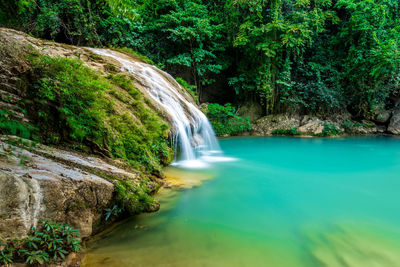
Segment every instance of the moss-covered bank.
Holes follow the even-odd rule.
[[[151,198],[162,183],[163,174],[162,168],[173,160],[173,152],[169,144],[170,127],[159,110],[138,86],[134,76],[119,72],[120,67],[117,62],[94,54],[88,49],[39,40],[22,33],[0,27],[0,132],[2,136],[0,141],[0,192],[15,192],[18,197],[11,199],[4,193],[0,213],[0,218],[4,223],[0,223],[0,239],[26,236],[30,230],[41,219],[51,220],[72,225],[82,232],[86,238],[117,217],[158,210],[159,205]]]

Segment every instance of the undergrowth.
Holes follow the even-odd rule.
[[[273,135],[284,135],[295,136],[303,134],[295,128],[286,129],[282,129],[278,128],[276,130],[275,128],[272,132]]]
[[[78,252],[81,247],[80,242],[78,238],[80,234],[78,230],[68,225],[42,220],[41,223],[41,227],[37,229],[33,227],[30,234],[27,238],[8,240],[0,245],[0,266],[6,266],[12,263],[24,262],[30,265],[41,265],[65,259],[68,254],[72,252]]]
[[[332,123],[323,123],[323,129],[321,133],[314,135],[317,136],[323,137],[336,136],[341,135],[345,132],[334,124]]]
[[[207,115],[212,125],[215,132],[218,136],[229,135],[237,135],[250,130],[252,128],[250,120],[248,117],[244,118],[239,116],[236,111],[235,107],[228,103],[223,106],[216,103],[208,103],[208,113]]]

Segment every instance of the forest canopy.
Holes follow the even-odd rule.
[[[176,77],[181,77],[195,86],[201,101],[241,103],[255,101],[261,104],[265,115],[290,111],[325,114],[348,110],[354,117],[369,118],[383,110],[393,108],[399,95],[400,72],[399,68],[400,8],[398,0],[221,0],[214,1],[202,0],[20,0],[4,1],[0,2],[0,25],[21,30],[38,37],[76,45],[108,47],[127,47],[145,55]]]

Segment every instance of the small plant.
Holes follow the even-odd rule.
[[[105,221],[108,221],[110,217],[116,217],[122,212],[122,208],[121,210],[117,205],[114,205],[113,207],[109,209],[105,209]]]
[[[26,167],[33,161],[30,158],[24,155],[18,155],[19,159],[19,164],[24,167]]]
[[[22,250],[19,251],[24,254],[26,258],[26,263],[31,264],[44,264],[44,263],[49,261],[49,254],[41,250],[34,251],[30,251],[22,249]]]
[[[344,131],[339,128],[335,125],[331,123],[324,123],[322,124],[324,127],[321,133],[315,135],[317,136],[324,137],[335,136],[340,135],[344,133]]]
[[[13,263],[13,256],[14,248],[10,246],[7,244],[0,244],[0,266],[7,265],[11,263]]]
[[[302,133],[295,128],[293,127],[289,129],[282,129],[278,128],[273,130],[272,133],[274,135],[287,135],[292,136],[301,135]]]

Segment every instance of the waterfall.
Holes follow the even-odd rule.
[[[214,132],[206,116],[198,109],[196,105],[183,96],[187,93],[171,76],[152,65],[132,60],[123,54],[109,49],[100,49],[88,48],[93,52],[99,55],[109,57],[118,61],[122,66],[122,71],[127,71],[135,76],[147,91],[150,96],[170,117],[174,134],[172,142],[174,146],[174,151],[178,151],[175,155],[174,164],[183,167],[202,167],[207,166],[207,161],[214,161],[218,160],[217,154],[221,153],[219,145]]]

